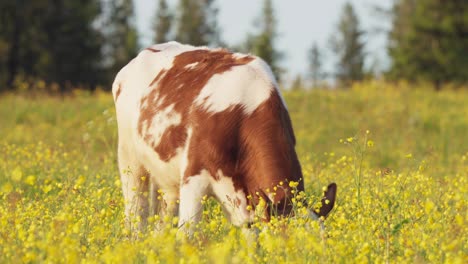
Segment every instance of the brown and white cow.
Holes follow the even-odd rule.
[[[113,85],[113,89],[118,125],[118,160],[124,196],[127,221],[133,215],[141,217],[143,226],[151,205],[159,213],[179,216],[179,226],[200,220],[202,205],[201,201],[205,195],[215,197],[221,204],[229,220],[235,225],[240,226],[253,221],[254,215],[253,210],[247,210],[248,206],[255,208],[261,198],[270,207],[275,206],[278,214],[287,215],[291,208],[290,200],[291,192],[287,182],[298,182],[297,191],[305,190],[300,164],[295,151],[295,138],[286,106],[279,92],[277,83],[268,65],[258,57],[230,52],[223,49],[213,49],[183,45],[176,41],[152,46],[144,50],[118,73]],[[332,184],[327,191],[320,211],[312,212],[312,217],[326,216],[333,207],[337,185]],[[267,192],[283,182],[284,188],[279,188],[274,195]],[[156,199],[158,189],[162,195],[162,200]],[[265,210],[265,220],[269,219],[269,210]]]

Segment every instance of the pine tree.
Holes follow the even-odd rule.
[[[400,0],[395,2],[393,9],[393,26],[389,38],[389,53],[392,60],[389,76],[394,79],[402,78],[413,81],[422,80],[431,81],[438,90],[443,83],[450,82],[464,83],[468,82],[468,48],[468,6],[464,0],[447,0],[443,1],[429,0]]]
[[[309,76],[312,82],[312,87],[317,87],[324,76],[324,74],[322,70],[322,54],[317,44],[318,43],[314,43],[309,51]]]
[[[0,91],[6,87],[11,87],[14,79],[19,70],[20,57],[19,53],[21,44],[20,43],[20,32],[22,32],[24,28],[24,22],[21,18],[23,14],[19,14],[19,5],[24,4],[19,1],[0,1]],[[23,9],[24,13],[27,10]]]
[[[365,57],[364,48],[364,44],[361,38],[364,33],[360,28],[359,21],[353,7],[350,3],[345,3],[337,29],[336,37],[331,39],[332,49],[334,51],[338,58],[336,77],[340,82],[344,86],[348,85],[350,81],[356,81],[364,79],[364,63]]]
[[[96,0],[70,1],[63,0],[56,1],[50,13],[44,17],[46,17],[45,31],[48,37],[47,48],[50,55],[50,62],[43,69],[43,74],[48,76],[49,80],[58,82],[63,89],[80,84],[87,84],[93,86],[100,82],[100,75],[95,73],[99,72],[101,55],[100,51],[101,45],[100,40],[102,34],[92,25],[100,13],[100,2]]]
[[[221,42],[220,39],[219,30],[217,26],[217,17],[218,9],[214,4],[215,0],[180,0],[177,17],[177,28],[175,38],[179,42],[197,46],[206,45],[217,45]]]
[[[279,65],[279,63],[283,56],[283,54],[276,49],[275,42],[278,37],[277,28],[277,21],[276,19],[272,1],[270,0],[265,0],[263,5],[262,14],[256,22],[259,24],[255,26],[261,29],[257,34],[250,34],[247,38],[245,46],[246,46],[246,50],[260,57],[268,63],[276,77],[280,82],[283,71]]]
[[[101,13],[100,0],[67,1],[63,0],[47,1],[19,0],[15,1],[0,1],[1,20],[0,25],[0,47],[3,59],[0,59],[0,70],[5,73],[0,74],[2,83],[10,87],[15,79],[20,76],[27,79],[40,79],[61,84],[62,87],[79,84],[96,85],[101,81],[99,72],[101,57],[101,34],[93,24]]]
[[[138,37],[135,23],[133,0],[114,0],[110,2],[110,14],[108,24],[108,29],[106,38],[108,45],[108,52],[107,58],[109,58],[109,76],[111,80],[118,71],[134,57],[135,57],[138,51]]]
[[[154,22],[154,26],[153,26],[155,34],[154,41],[156,43],[162,43],[166,42],[170,40],[171,23],[173,19],[173,16],[167,4],[166,0],[160,0],[159,3]]]

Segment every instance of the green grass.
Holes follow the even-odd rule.
[[[327,221],[327,234],[322,238],[317,224],[300,217],[301,207],[297,207],[298,216],[291,219],[275,219],[270,224],[256,223],[261,230],[255,246],[245,239],[240,230],[227,223],[218,204],[209,201],[197,233],[192,239],[177,239],[177,230],[171,226],[174,219],[163,219],[162,230],[141,234],[138,239],[131,239],[124,227],[123,203],[116,161],[116,147],[117,137],[112,96],[106,93],[78,93],[62,97],[42,95],[5,94],[0,97],[0,263],[39,262],[173,263],[217,263],[222,262],[245,263],[357,262],[465,263],[468,259],[468,205],[468,90],[444,91],[437,93],[425,88],[379,83],[356,84],[351,90],[328,91],[322,90],[284,92],[298,142],[296,147],[303,167],[307,199],[317,202],[323,186],[333,181],[339,185],[337,206]]]

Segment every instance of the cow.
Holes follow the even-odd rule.
[[[293,189],[298,192],[304,191],[304,180],[295,148],[296,141],[288,111],[270,67],[261,59],[255,56],[231,52],[227,50],[185,45],[174,42],[152,45],[143,50],[118,73],[112,87],[118,126],[118,163],[123,191],[127,223],[134,217],[140,217],[138,228],[143,228],[150,211],[163,215],[178,216],[178,226],[189,232],[201,218],[202,198],[209,196],[220,202],[227,217],[234,226],[246,226],[254,220],[255,212],[263,207],[262,220],[269,221],[273,207],[276,214],[288,216],[291,212]],[[311,217],[324,219],[332,209],[335,201],[336,187],[334,183],[327,188],[320,210],[311,211]]]

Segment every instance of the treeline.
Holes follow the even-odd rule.
[[[468,0],[396,0],[391,12],[392,18],[392,29],[390,33],[389,52],[392,62],[388,75],[390,79],[407,79],[412,81],[425,80],[431,81],[438,90],[444,83],[453,82],[466,84],[468,80]]]
[[[384,19],[391,19],[391,29],[386,33],[388,37],[387,50],[391,61],[388,69],[381,74],[388,80],[405,80],[415,82],[425,82],[432,83],[435,89],[440,89],[443,84],[466,85],[468,81],[468,2],[464,0],[394,0],[391,10],[383,10],[376,7],[376,15]],[[309,52],[309,77],[315,87],[326,75],[335,77],[341,87],[347,87],[350,82],[363,80],[376,77],[373,67],[379,65],[370,65],[366,68],[365,63],[367,55],[364,37],[370,38],[373,33],[364,31],[359,24],[359,19],[352,5],[348,3],[342,9],[336,31],[332,36],[330,41],[332,51],[338,59],[333,73],[327,73],[322,70],[323,54],[315,42]],[[301,84],[292,84],[297,87]],[[300,83],[300,79],[295,80]]]
[[[41,80],[63,91],[75,87],[93,89],[98,86],[108,89],[116,72],[140,51],[134,11],[134,3],[130,0],[0,0],[0,90],[15,89],[21,83],[37,84]],[[428,81],[437,88],[446,83],[467,84],[468,78],[468,5],[465,0],[395,0],[392,9],[381,11],[383,18],[392,20],[392,27],[389,33],[388,51],[391,61],[389,69],[384,73],[384,77],[390,80]],[[173,40],[194,45],[222,46],[258,55],[269,63],[280,82],[285,72],[281,65],[283,54],[275,45],[279,36],[277,30],[277,16],[271,0],[264,0],[262,9],[254,24],[255,32],[248,32],[243,43],[230,44],[223,41],[218,21],[218,6],[215,0],[179,0],[175,6],[169,6],[166,0],[159,0],[154,17],[153,26],[155,43]],[[335,78],[340,86],[347,87],[349,83],[375,77],[372,68],[364,65],[367,57],[365,37],[371,33],[363,31],[353,6],[348,3],[343,8],[330,42],[331,51],[337,59],[334,72],[326,72],[323,67],[326,49],[313,42],[307,54],[309,67],[306,79],[314,86],[320,86],[325,79]],[[302,87],[302,77],[298,77],[292,86]]]
[[[102,1],[95,0],[0,0],[0,89],[12,89],[24,82],[35,84],[37,80],[45,81],[50,84],[55,83],[62,91],[77,86],[93,90],[97,85],[108,85],[116,71],[120,67],[136,54],[139,48],[137,38],[137,33],[134,22],[133,0]]]

